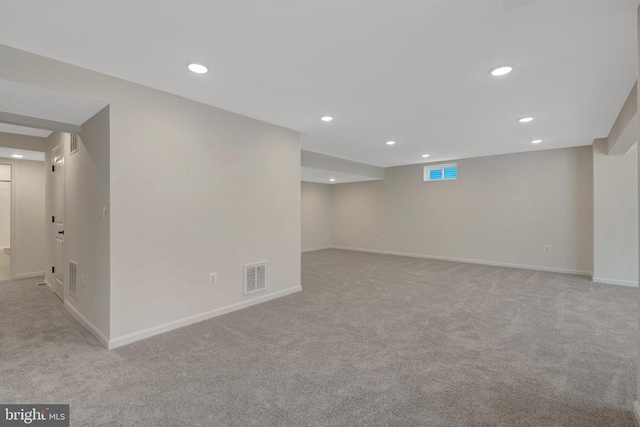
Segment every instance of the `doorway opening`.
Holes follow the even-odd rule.
[[[11,262],[12,212],[12,165],[8,164],[0,164],[0,281],[12,279]]]
[[[38,129],[30,129],[0,122],[0,281],[41,277],[45,275],[45,254],[47,249],[45,217],[46,203],[46,183],[45,168],[46,136],[52,132]]]
[[[11,282],[0,283],[0,298],[4,290],[14,289],[27,295],[40,295],[54,305],[61,302],[68,311],[107,347],[110,324],[110,229],[109,210],[110,110],[107,103],[0,79],[0,133],[0,163],[15,164],[11,178],[12,192],[12,225],[10,250]],[[50,290],[56,297],[43,292],[31,292],[33,288],[42,284],[41,291]],[[35,179],[28,179],[26,166],[39,176]],[[12,159],[10,155],[18,151],[21,159]],[[4,245],[0,229],[0,251]],[[0,206],[0,228],[2,212]],[[23,200],[29,194],[30,200]],[[24,190],[23,185],[31,186]],[[37,159],[28,156],[37,155]]]

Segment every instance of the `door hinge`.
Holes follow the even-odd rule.
[[[52,165],[52,172],[55,172],[55,165]]]
[[[52,273],[55,273],[55,266],[52,266],[51,270],[52,268]]]

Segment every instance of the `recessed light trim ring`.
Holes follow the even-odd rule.
[[[514,69],[514,67],[510,65],[503,65],[492,68],[490,71],[489,69],[489,74],[495,77],[500,77],[505,76],[511,73]]]
[[[201,63],[193,61],[189,61],[186,65],[189,70],[194,73],[199,74],[204,74],[208,72],[208,67],[205,65]]]

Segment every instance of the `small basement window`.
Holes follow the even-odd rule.
[[[457,179],[457,163],[452,163],[450,164],[444,164],[425,166],[424,169],[424,181],[432,181],[453,180]]]

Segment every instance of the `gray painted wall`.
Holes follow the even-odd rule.
[[[70,150],[70,134],[55,132],[48,137],[49,149],[46,154],[47,172],[47,219],[52,216],[50,199],[52,182],[51,165],[51,151],[60,145],[64,146],[65,164],[64,172],[65,192],[65,220],[64,224],[65,266],[70,259],[77,263],[78,284],[74,298],[68,294],[68,286],[65,290],[65,303],[70,305],[98,329],[106,340],[110,335],[110,259],[109,255],[110,241],[109,202],[109,127],[109,106],[84,123],[78,136],[78,151],[71,155]],[[47,265],[53,265],[52,224],[47,220],[47,241],[49,247]],[[53,285],[54,279],[51,270],[47,269],[46,281]],[[106,217],[103,221],[103,207],[106,208]]]
[[[15,163],[15,195],[14,200],[16,204],[15,211],[15,240],[17,244],[16,250],[12,250],[12,257],[15,257],[13,274],[15,278],[30,277],[43,274],[45,267],[45,258],[46,244],[43,239],[45,232],[45,166],[43,161],[7,161],[3,159],[2,163]]]
[[[213,314],[220,309],[234,309],[260,297],[277,296],[300,289],[300,138],[299,133],[98,73],[0,45],[0,78],[110,103],[109,192],[109,258],[101,261],[110,264],[110,338],[120,344],[169,329]],[[243,264],[269,261],[268,290],[260,295],[244,296],[243,291]],[[214,286],[208,284],[210,272],[218,272],[218,283]],[[94,256],[107,258],[101,251]]]
[[[305,182],[302,182],[301,189],[301,195],[302,251],[307,250],[327,247],[332,245],[331,232],[331,185]]]
[[[595,142],[593,147],[594,177],[594,281],[608,283],[637,285],[638,279],[638,204],[637,171],[637,143],[625,154],[607,155],[607,140],[600,140]]]
[[[384,181],[332,185],[332,234],[334,246],[524,266],[544,269],[592,274],[593,222],[592,147],[573,148],[458,160],[458,180],[441,182],[422,182],[423,167],[419,165],[385,169]],[[545,251],[545,245],[551,245],[551,252]]]
[[[47,149],[47,142],[46,138],[42,138],[24,135],[11,134],[0,132],[0,147],[3,147],[26,150],[45,152]]]
[[[638,27],[637,34],[638,58],[640,61],[640,8],[639,6],[637,17]],[[638,385],[637,389],[636,400],[640,395],[640,358],[637,364],[637,371]],[[640,407],[637,399],[634,406],[634,412],[636,416],[636,421],[640,424]],[[640,121],[637,122],[638,128],[638,141],[640,141]],[[640,149],[638,149],[638,161],[639,165],[638,169],[640,170]],[[640,81],[640,62],[639,60],[638,74],[638,78]],[[640,334],[638,337],[639,349],[638,353],[640,356]],[[638,105],[640,105],[640,91],[637,91],[639,98]],[[640,315],[639,317],[639,334],[640,332]],[[638,188],[640,192],[640,183],[638,183]],[[640,193],[638,196],[639,203],[640,201]],[[638,177],[640,180],[640,173],[638,173]],[[638,226],[639,230],[640,230],[640,225]],[[638,294],[640,299],[640,292],[639,294]]]

